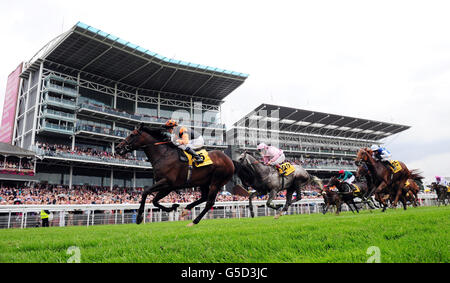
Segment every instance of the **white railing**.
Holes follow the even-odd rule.
[[[89,205],[4,205],[0,207],[0,228],[19,228],[36,227],[41,225],[40,212],[43,209],[51,212],[54,218],[50,220],[50,226],[78,226],[82,225],[86,226],[108,224],[123,224],[136,222],[136,215],[140,204],[91,204]],[[213,209],[206,214],[203,219],[232,218],[241,218],[250,217],[249,205],[248,201],[231,201],[227,202],[216,202]],[[166,213],[147,202],[144,212],[144,222],[176,221],[181,220],[180,208],[176,212]],[[287,214],[305,214],[318,213],[322,212],[322,207],[323,199],[303,199],[290,206]],[[253,209],[255,213],[255,217],[262,216],[274,216],[276,211],[266,206],[266,201],[253,201]],[[428,206],[436,204],[436,194],[419,194],[420,205]],[[193,220],[201,211],[206,204],[202,204],[191,210],[190,214],[185,220]],[[279,205],[284,205],[285,200],[273,200],[274,204]],[[181,203],[179,207],[184,208],[189,203]],[[350,209],[345,205],[343,205],[343,211],[347,211]],[[164,203],[165,207],[170,207],[172,203]]]

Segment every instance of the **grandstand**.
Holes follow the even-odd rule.
[[[232,128],[227,131],[227,141],[230,146],[231,154],[235,160],[243,150],[255,151],[257,145],[261,142],[282,148],[288,160],[300,164],[308,171],[323,179],[328,178],[341,169],[352,171],[356,170],[354,163],[355,154],[359,148],[370,146],[374,144],[382,144],[382,139],[401,132],[410,128],[409,126],[395,124],[339,115],[268,104],[262,104],[234,124]]]
[[[247,74],[167,58],[156,53],[79,22],[69,30],[53,39],[41,49],[27,62],[20,65],[8,78],[0,137],[0,141],[18,146],[36,153],[35,178],[46,183],[70,186],[88,184],[92,186],[113,187],[141,187],[152,184],[151,164],[147,162],[143,152],[135,152],[123,158],[114,155],[114,147],[121,140],[139,123],[160,127],[168,118],[175,118],[185,125],[201,132],[205,138],[206,146],[210,148],[225,149],[224,138],[224,125],[221,121],[221,105],[226,97],[246,80]]]

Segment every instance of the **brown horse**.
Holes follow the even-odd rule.
[[[437,184],[436,182],[432,182],[431,185],[427,185],[430,189],[435,191],[437,195],[437,202],[439,207],[442,202],[446,207],[448,201],[449,204],[450,202],[450,195],[449,188],[442,185]],[[449,200],[446,202],[447,198]]]
[[[401,168],[398,172],[394,173],[392,170],[373,158],[373,152],[368,148],[362,148],[357,152],[356,163],[364,163],[367,167],[372,176],[380,183],[378,185],[371,194],[374,193],[377,200],[381,201],[384,207],[383,212],[387,206],[386,201],[386,197],[381,197],[383,190],[388,194],[395,196],[395,197],[392,203],[393,207],[396,207],[400,197],[402,194],[402,190],[407,180],[411,178],[413,179],[421,175],[413,171],[408,170],[408,169],[404,163],[399,161]]]
[[[327,185],[328,188],[336,187],[339,193],[338,193],[342,201],[342,202],[346,203],[352,212],[354,212],[352,206],[351,206],[352,204],[358,213],[359,213],[358,207],[354,201],[354,198],[356,198],[356,196],[353,192],[347,191],[346,190],[344,184],[335,177],[331,177]],[[362,184],[361,183],[361,187],[365,187],[366,190],[367,188],[368,187]]]
[[[331,190],[331,188],[327,186],[324,186],[323,190],[321,190],[320,194],[321,194],[324,200],[323,207],[323,214],[326,214],[330,207],[334,205],[336,208],[336,215],[340,215],[339,214],[341,210],[342,200],[338,193],[338,192]]]
[[[182,214],[182,218],[186,216],[192,208],[206,201],[206,206],[196,218],[188,226],[199,223],[202,218],[214,205],[217,194],[222,187],[231,180],[235,169],[232,160],[221,151],[212,151],[208,152],[210,158],[214,164],[196,168],[194,165],[190,174],[187,162],[180,161],[179,154],[179,149],[168,139],[167,130],[161,129],[151,129],[141,124],[140,127],[135,130],[115,148],[116,154],[123,155],[137,149],[142,149],[145,153],[152,165],[156,182],[153,186],[145,189],[143,193],[136,221],[137,225],[142,222],[146,199],[149,194],[157,192],[153,200],[153,204],[164,211],[169,212],[177,209],[179,205],[175,204],[168,208],[159,204],[159,201],[166,196],[172,191],[190,187],[199,187],[201,192],[201,198],[186,206]]]
[[[423,177],[417,175],[417,179],[408,179],[407,182],[402,190],[402,194],[400,200],[405,206],[407,201],[411,202],[413,206],[417,206],[418,195],[417,195],[422,185],[422,181]],[[357,179],[364,183],[366,183],[368,187],[368,192],[372,191],[378,186],[379,182],[377,184],[376,182],[365,164],[363,164],[357,168],[356,175]],[[388,197],[393,202],[393,196],[389,194],[389,190],[384,190],[387,192],[381,194],[381,198],[387,199]],[[376,198],[377,201],[381,203],[380,199]],[[364,196],[363,197],[367,196],[367,192]]]

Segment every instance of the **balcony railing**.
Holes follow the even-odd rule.
[[[151,167],[151,163],[146,161],[138,160],[124,159],[120,159],[108,156],[102,156],[84,155],[66,152],[62,152],[46,150],[39,148],[35,148],[35,152],[40,155],[52,157],[61,157],[67,159],[72,159],[84,161],[90,161],[106,163],[112,163],[122,165],[135,165],[140,166]]]
[[[69,100],[60,98],[58,98],[50,96],[46,96],[45,99],[47,101],[53,103],[51,104],[56,103],[60,106],[67,107],[65,108],[69,107],[71,109],[75,109],[76,107],[76,102],[74,101]]]
[[[72,126],[67,126],[55,124],[49,123],[44,123],[42,126],[43,129],[47,129],[56,130],[60,132],[62,132],[72,134],[73,132],[74,127]]]
[[[75,118],[75,114],[68,113],[60,111],[56,111],[51,109],[47,109],[43,111],[43,115],[49,115],[57,117],[70,118],[68,119],[74,120]]]
[[[128,131],[119,130],[115,130],[107,128],[99,127],[91,125],[85,124],[80,124],[76,126],[76,131],[84,131],[106,135],[125,138],[129,135],[130,132]]]
[[[144,122],[164,124],[167,120],[167,118],[163,118],[153,117],[148,116],[139,114],[131,114],[112,109],[108,107],[102,106],[93,105],[88,103],[82,102],[84,103],[79,104],[79,107],[82,108],[118,116],[139,122]],[[187,126],[202,127],[206,127],[220,129],[225,129],[225,125],[221,124],[206,122],[197,122],[191,121],[188,123],[183,124]]]
[[[68,95],[75,97],[78,96],[78,91],[75,89],[61,86],[54,84],[49,83],[46,85],[46,89],[52,91]]]

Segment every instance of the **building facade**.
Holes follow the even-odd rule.
[[[227,131],[227,139],[233,159],[237,159],[243,150],[255,153],[257,145],[262,142],[281,148],[284,152],[287,159],[297,164],[301,164],[306,170],[322,179],[327,179],[342,169],[355,172],[356,168],[354,161],[357,151],[363,147],[369,147],[373,144],[382,144],[382,139],[410,128],[409,126],[401,125],[345,116],[267,104],[262,104],[235,123],[231,129]]]
[[[3,119],[2,124],[6,137],[11,136],[13,144],[37,153],[36,178],[44,182],[71,186],[88,184],[98,186],[141,187],[152,184],[152,169],[143,152],[138,151],[121,158],[114,154],[114,147],[134,129],[137,124],[144,123],[153,127],[159,127],[172,118],[204,135],[207,148],[225,149],[224,134],[225,128],[220,117],[222,100],[244,82],[248,75],[208,66],[170,59],[82,23],[77,23],[74,27],[49,42],[27,62],[22,65],[18,73],[19,81],[14,119]]]

